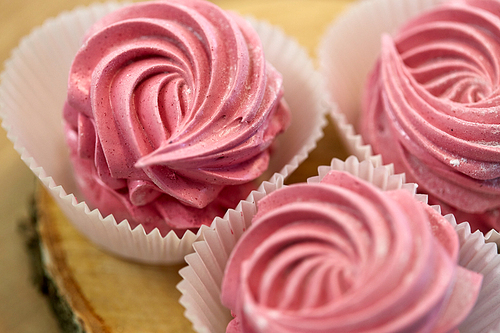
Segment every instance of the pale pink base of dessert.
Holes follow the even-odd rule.
[[[5,65],[5,70],[1,77],[0,96],[1,116],[9,137],[25,162],[48,189],[73,225],[98,246],[122,257],[143,262],[162,264],[181,262],[186,254],[192,252],[192,243],[201,237],[200,233],[186,232],[181,239],[172,232],[163,238],[156,229],[147,235],[141,226],[132,230],[127,221],[117,223],[113,216],[103,217],[98,210],[90,210],[77,191],[71,170],[67,148],[63,137],[62,114],[63,104],[66,96],[68,71],[72,60],[81,43],[84,33],[97,19],[122,5],[117,3],[104,3],[76,9],[49,20],[24,38]],[[292,111],[292,122],[290,128],[279,139],[268,169],[259,181],[272,178],[274,173],[286,178],[305,159],[321,137],[327,111],[323,98],[322,82],[305,50],[278,28],[254,19],[249,19],[261,38],[267,59],[281,72],[284,78],[285,97]]]
[[[364,142],[356,127],[359,122],[361,106],[361,96],[367,76],[373,67],[380,51],[380,38],[383,33],[393,33],[410,18],[444,1],[442,0],[368,0],[355,2],[335,20],[326,31],[321,40],[318,50],[320,72],[325,82],[327,93],[327,99],[332,106],[330,115],[335,121],[344,142],[350,153],[356,156],[361,160],[369,159],[377,165],[381,165],[385,163],[380,155],[373,155],[372,147]],[[486,241],[496,242],[500,247],[500,233],[494,229],[485,234]]]
[[[193,324],[194,329],[198,332],[224,332],[228,323],[232,318],[229,310],[222,305],[220,299],[221,285],[225,266],[231,251],[242,234],[250,225],[252,218],[255,214],[257,202],[266,195],[284,186],[283,177],[278,175],[270,182],[264,182],[258,190],[253,192],[247,200],[241,202],[235,210],[229,210],[223,219],[217,219],[212,228],[202,228],[204,241],[194,242],[195,253],[185,256],[188,266],[179,271],[183,279],[177,286],[182,293],[181,304],[186,308],[185,315]],[[483,274],[483,285],[474,309],[460,327],[462,332],[486,332],[500,329],[500,258],[496,244],[486,243],[483,235],[479,232],[472,233],[467,222],[457,225],[452,214],[444,217],[456,228],[460,242],[459,265]],[[373,163],[367,160],[360,162],[352,155],[345,162],[334,158],[330,166],[322,166],[318,168],[318,176],[310,178],[307,182],[318,182],[331,170],[342,170],[368,181],[383,190],[404,189],[415,195],[418,200],[426,202],[427,196],[416,194],[416,184],[405,183],[404,174],[395,174],[391,166],[374,167]],[[439,211],[439,207],[434,207]]]

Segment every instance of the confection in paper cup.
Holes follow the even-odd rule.
[[[88,7],[81,7],[50,20],[23,39],[7,62],[1,78],[0,97],[2,123],[20,156],[49,190],[62,210],[75,227],[100,247],[125,258],[143,262],[163,264],[181,262],[186,254],[192,251],[192,242],[200,238],[200,234],[187,231],[181,239],[171,232],[164,238],[155,229],[147,235],[141,225],[132,230],[127,221],[117,222],[112,215],[103,217],[98,210],[90,210],[79,194],[74,181],[68,156],[68,150],[63,136],[62,119],[63,104],[66,97],[68,73],[72,61],[88,28],[101,17],[123,5],[118,3],[95,4]],[[277,146],[270,161],[269,168],[258,181],[272,178],[274,173],[287,177],[305,159],[321,137],[327,111],[323,99],[321,80],[305,50],[278,28],[256,19],[248,18],[261,38],[266,58],[283,76],[286,100],[292,113],[292,122],[288,130],[277,138]]]
[[[323,36],[318,50],[320,61],[320,72],[324,78],[329,100],[337,106],[331,116],[338,119],[338,126],[347,130],[341,131],[348,147],[360,158],[368,158],[372,153],[372,146],[364,144],[361,136],[360,118],[363,90],[370,92],[371,85],[366,85],[369,74],[375,67],[375,63],[380,55],[382,34],[387,33],[393,35],[407,24],[413,18],[447,1],[437,0],[368,0],[355,3],[334,21]],[[487,241],[494,241],[496,231],[486,232],[494,227],[497,215],[495,209],[496,198],[495,194],[498,189],[494,186],[484,186],[494,181],[495,176],[497,152],[494,146],[496,141],[491,142],[477,130],[476,137],[468,134],[470,130],[455,131],[453,135],[446,134],[434,141],[431,137],[439,130],[432,132],[431,128],[450,128],[451,132],[456,124],[463,122],[463,118],[450,117],[454,120],[447,124],[443,121],[433,123],[429,121],[429,130],[422,141],[408,150],[411,157],[407,159],[397,152],[391,156],[391,151],[385,151],[382,163],[394,163],[399,173],[406,167],[408,180],[420,183],[421,190],[432,195],[430,202],[442,202],[444,211],[453,212],[459,221],[468,220],[474,229],[478,228],[487,234]],[[383,136],[374,134],[376,126],[370,127],[374,122],[368,119],[371,111],[366,110],[367,115],[363,133],[364,138],[371,141],[381,151],[388,141],[396,140],[393,135],[387,135],[387,141],[381,142]],[[404,137],[409,137],[411,142],[417,142],[416,137],[426,130],[417,126],[418,130],[413,132],[407,128]],[[497,125],[485,118],[483,126],[488,128],[487,133],[491,133]],[[485,109],[479,103],[468,103],[471,115],[474,109]],[[446,98],[439,97],[435,100],[443,101],[442,105],[456,105],[452,103],[446,104]],[[471,129],[477,122],[472,117],[469,121]],[[496,96],[492,94],[484,103],[488,103]],[[460,143],[471,144],[466,150]],[[429,147],[422,143],[429,138]],[[454,44],[454,50],[462,47]],[[371,113],[380,120],[379,114]],[[492,150],[489,154],[479,152]],[[482,81],[478,77],[473,82]],[[466,210],[457,209],[468,206]],[[422,153],[416,152],[423,147]],[[411,120],[412,127],[416,121]],[[455,147],[448,142],[454,142]],[[360,149],[365,154],[359,154]],[[496,90],[494,84],[491,89]],[[416,99],[426,105],[424,101]],[[371,100],[375,103],[376,97]],[[471,143],[478,142],[477,146]]]
[[[284,186],[283,177],[278,176],[270,182],[266,182],[246,200],[241,202],[235,210],[229,210],[225,217],[216,221],[213,229],[203,228],[204,240],[193,243],[196,252],[185,256],[188,266],[181,269],[180,273],[183,278],[177,287],[182,293],[180,302],[186,308],[185,315],[193,324],[194,329],[198,332],[225,332],[226,326],[232,318],[230,311],[221,304],[221,285],[226,264],[232,250],[245,229],[249,227],[253,216],[257,213],[256,204],[261,198]],[[460,244],[459,257],[459,264],[467,269],[483,274],[483,283],[474,307],[459,329],[464,332],[487,332],[500,330],[500,295],[498,291],[500,286],[500,257],[495,243],[486,243],[483,234],[479,232],[471,233],[469,225],[465,222],[457,225],[452,215],[444,216],[457,232]],[[322,166],[318,168],[318,176],[310,178],[307,182],[314,183],[319,182],[330,170],[342,170],[367,181],[384,190],[404,189],[426,204],[426,196],[416,194],[417,185],[405,182],[404,174],[395,174],[391,166],[381,166],[375,167],[371,161],[365,160],[360,163],[356,157],[352,156],[345,161],[334,159],[330,166]],[[438,211],[440,207],[432,207]]]

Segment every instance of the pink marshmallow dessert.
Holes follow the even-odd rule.
[[[101,211],[104,215],[113,214],[117,220],[127,219],[133,229],[140,223],[148,233],[157,228],[163,237],[173,230],[180,237],[188,230],[196,230],[202,225],[209,225],[215,216],[221,216],[257,187],[253,182],[268,168],[273,140],[290,125],[290,112],[283,97],[283,77],[265,59],[259,37],[249,23],[235,14],[230,14],[205,0],[176,1],[171,0],[137,3],[113,12],[92,26],[70,68],[68,95],[64,110],[65,134],[78,184],[87,202]]]
[[[373,0],[355,4],[333,23],[323,37],[320,49],[321,71],[325,78],[330,99],[338,104],[340,117],[345,117],[360,135],[357,142],[366,145],[371,155],[380,156],[384,164],[394,163],[396,172],[405,172],[408,181],[418,183],[420,193],[429,194],[429,202],[440,205],[444,213],[453,213],[458,222],[468,221],[473,230],[479,229],[491,239],[498,239],[500,198],[500,153],[498,135],[500,125],[498,109],[499,65],[500,1],[411,1]],[[346,45],[346,36],[357,42]],[[342,54],[337,50],[342,45]]]
[[[488,332],[500,329],[500,257],[495,243],[486,243],[480,232],[471,233],[468,223],[456,224],[453,215],[442,216],[438,206],[429,206],[424,195],[415,194],[416,184],[404,183],[404,174],[394,175],[390,166],[374,167],[370,161],[359,162],[351,156],[345,163],[335,159],[329,167],[319,167],[319,175],[303,183],[286,186],[280,181],[266,184],[252,199],[241,203],[233,214],[218,222],[215,230],[206,230],[204,241],[194,243],[196,252],[185,257],[189,265],[180,272],[184,279],[178,286],[183,294],[181,302],[186,308],[186,314],[197,332],[211,331],[236,333],[275,332],[443,332]]]
[[[396,170],[406,173],[409,180],[418,183],[423,191],[430,194],[430,201],[441,205],[444,211],[453,213],[459,221],[469,221],[472,227],[486,232],[492,229],[500,230],[500,145],[499,141],[500,121],[498,88],[500,84],[500,44],[498,40],[500,33],[500,1],[468,1],[445,3],[417,17],[402,27],[392,39],[388,34],[382,37],[381,56],[367,83],[361,118],[360,132],[377,153],[382,154],[385,163],[394,163]]]
[[[268,195],[259,202],[251,226],[238,242],[229,259],[222,284],[221,300],[235,315],[226,332],[360,332],[374,330],[389,332],[450,331],[460,324],[475,304],[482,280],[481,275],[462,268],[457,264],[459,241],[455,231],[445,218],[430,207],[416,200],[405,190],[382,191],[344,172],[331,171],[319,183],[290,185]],[[453,306],[460,301],[461,307]]]
[[[5,65],[0,88],[3,124],[21,157],[41,181],[66,217],[79,231],[100,248],[127,259],[154,264],[182,263],[185,255],[192,252],[192,243],[201,238],[200,225],[209,226],[263,182],[279,175],[287,177],[306,159],[321,137],[327,111],[321,79],[305,49],[279,28],[253,18],[243,18],[203,0],[174,1],[148,1],[125,5],[111,2],[76,8],[48,21],[24,38]]]

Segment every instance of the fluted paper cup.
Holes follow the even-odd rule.
[[[212,228],[203,228],[204,240],[194,243],[195,252],[186,256],[187,266],[179,270],[183,280],[176,286],[182,293],[180,302],[185,308],[185,315],[192,323],[196,332],[225,332],[226,327],[232,318],[230,310],[223,306],[220,299],[222,283],[225,267],[231,252],[239,238],[250,225],[253,217],[257,211],[257,204],[263,197],[284,186],[283,177],[278,176],[271,182],[266,182],[245,201],[241,201],[236,209],[228,211],[224,218],[218,219]],[[459,328],[461,332],[498,332],[500,328],[500,257],[495,243],[486,243],[483,234],[478,231],[472,233],[467,222],[457,225],[452,214],[445,218],[454,226],[460,240],[459,264],[468,269],[483,274],[483,284],[477,301],[472,311]],[[345,162],[334,158],[330,166],[319,166],[318,176],[310,178],[307,182],[319,182],[330,170],[341,170],[365,180],[384,190],[404,189],[410,192],[420,201],[426,202],[427,196],[416,193],[417,184],[405,183],[404,174],[394,174],[392,166],[381,166],[375,167],[371,161],[365,160],[361,162],[354,156],[350,156]],[[439,207],[434,205],[435,209],[439,211]]]
[[[116,221],[112,215],[103,217],[98,209],[90,209],[78,191],[74,180],[63,133],[62,116],[63,103],[66,97],[68,73],[73,58],[80,46],[84,34],[91,25],[104,15],[124,5],[117,3],[95,4],[88,7],[81,7],[49,20],[22,40],[5,65],[5,71],[1,74],[0,100],[2,124],[22,159],[38,177],[56,200],[58,205],[72,224],[98,246],[122,257],[142,262],[162,264],[181,262],[186,254],[192,251],[192,242],[201,238],[200,234],[187,231],[181,239],[171,232],[163,238],[156,229],[147,235],[141,225],[132,229],[127,221]],[[271,159],[269,167],[260,180],[272,179],[275,173],[283,178],[293,172],[315,146],[321,136],[327,110],[323,98],[321,80],[305,50],[293,39],[284,34],[282,30],[265,22],[248,18],[261,37],[266,58],[283,74],[286,99],[292,112],[292,122],[290,128],[278,138],[278,145]]]

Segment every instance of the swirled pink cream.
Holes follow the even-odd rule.
[[[474,229],[479,228],[485,231],[500,227],[500,19],[500,1],[467,0],[447,3],[434,8],[409,22],[393,37],[383,35],[380,57],[367,83],[363,103],[363,110],[360,120],[360,132],[377,154],[382,154],[385,163],[393,163],[397,172],[406,172],[408,181],[417,182],[423,191],[430,194],[430,202],[441,204],[444,212],[453,212],[459,221],[468,220]]]
[[[297,184],[276,190],[259,201],[257,212],[250,227],[242,236],[233,250],[226,267],[222,287],[222,301],[232,312],[235,317],[228,326],[227,332],[306,332],[310,333],[319,332],[452,332],[466,317],[475,303],[482,281],[482,276],[457,265],[459,246],[458,236],[451,224],[429,206],[418,201],[405,190],[383,192],[371,184],[344,172],[332,171],[319,183]]]
[[[119,220],[127,218],[133,227],[142,224],[147,233],[157,227],[163,236],[172,229],[180,235],[187,229],[195,229],[204,224],[209,224],[215,216],[221,216],[228,207],[233,207],[255,187],[252,183],[267,168],[273,141],[288,125],[290,114],[283,97],[282,77],[265,59],[258,35],[245,20],[206,1],[194,0],[169,0],[138,3],[124,7],[104,17],[91,28],[73,62],[69,75],[69,87],[64,111],[65,131],[78,183],[87,201],[106,215],[112,213]]]

